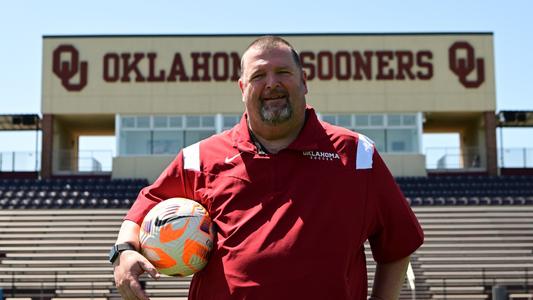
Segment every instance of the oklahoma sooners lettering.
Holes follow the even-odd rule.
[[[363,52],[355,51],[340,51],[336,52],[326,51],[313,52],[305,51],[301,53],[302,65],[308,75],[308,80],[318,79],[323,80],[428,80],[433,77],[433,66],[431,62],[433,55],[430,51],[420,51],[416,52],[403,50],[404,51],[367,51]],[[240,73],[240,56],[234,52],[229,53],[221,52],[190,52],[190,69],[186,68],[181,53],[175,53],[171,65],[166,68],[157,67],[157,53],[135,53],[108,53],[103,56],[103,79],[107,82],[146,82],[173,82],[177,81],[184,82],[190,81],[194,82],[225,81],[237,81]]]
[[[189,54],[192,62],[192,70],[187,70],[184,63],[181,53],[175,53],[171,65],[166,68],[160,68],[157,64],[157,53],[151,52],[147,53],[138,52],[134,53],[108,53],[103,56],[103,79],[107,82],[129,82],[133,80],[136,82],[157,82],[194,81],[237,81],[239,77],[240,67],[240,56],[235,52],[228,53],[222,52],[193,52]]]
[[[106,52],[101,59],[101,75],[104,82],[111,83],[175,82],[183,83],[190,82],[217,82],[238,81],[240,74],[240,55],[236,52],[223,52],[196,51],[188,53],[178,52],[160,56],[157,52],[137,52]],[[392,50],[370,49],[364,50],[343,49],[339,50],[302,51],[300,55],[302,67],[306,71],[308,80],[328,81],[332,80],[345,81],[428,81],[434,77],[434,53],[429,50]],[[81,60],[79,50],[72,45],[64,44],[56,47],[52,53],[52,71],[60,80],[65,89],[69,91],[81,91],[88,83],[88,74],[89,62]],[[447,49],[449,68],[465,88],[478,88],[485,80],[485,68],[484,59],[476,57],[474,47],[466,41],[457,41]],[[98,69],[93,66],[92,70]]]
[[[433,66],[431,62],[433,55],[431,51],[424,50],[415,52],[404,50],[397,51],[383,50],[377,51],[339,51],[335,52],[327,51],[320,51],[317,53],[306,51],[301,53],[302,65],[306,71],[308,76],[308,80],[312,80],[316,77],[320,80],[406,80],[430,80],[433,76]]]

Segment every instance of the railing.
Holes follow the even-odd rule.
[[[500,167],[509,168],[533,168],[533,148],[502,148],[504,149],[499,149],[498,154],[498,162]]]
[[[460,148],[444,147],[425,148],[426,162],[426,168],[443,170],[448,169],[479,169],[485,168],[485,164],[477,148],[466,148],[462,153]],[[88,150],[72,154],[72,151],[58,151],[53,159],[58,163],[58,171],[63,172],[77,173],[90,172],[111,172],[112,168],[112,160],[113,154],[111,150]],[[29,151],[15,151],[11,152],[0,152],[0,172],[9,172],[40,171],[41,161],[41,153]],[[533,168],[533,148],[501,148],[497,150],[498,158],[498,164],[500,168]]]
[[[426,169],[438,169],[442,170],[449,169],[482,169],[486,167],[486,163],[477,147],[468,148],[438,147],[425,148],[426,162]],[[501,168],[533,168],[533,148],[497,148],[498,162],[498,166]]]
[[[113,154],[111,150],[95,150],[79,151],[77,154],[67,150],[56,152],[54,159],[57,163],[58,169],[59,172],[78,173],[111,172],[112,168],[112,158]]]
[[[475,147],[467,148],[443,147],[431,147],[425,149],[426,161],[426,169],[477,169],[484,168],[485,164],[481,157],[479,150]]]
[[[113,153],[109,150],[91,150],[87,151],[82,151],[73,154],[71,151],[59,151],[53,156],[57,167],[57,171],[61,172],[76,173],[88,173],[111,172],[112,168],[112,161]],[[41,152],[19,151],[12,152],[0,152],[0,172],[29,172],[40,171],[41,167]]]
[[[20,151],[14,152],[0,152],[0,172],[12,172],[16,171],[20,172],[25,171],[39,171],[41,163],[40,162],[41,157],[40,152]]]

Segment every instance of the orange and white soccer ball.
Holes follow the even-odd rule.
[[[171,276],[188,276],[202,269],[207,263],[211,249],[213,248],[214,230],[212,221],[204,207],[192,200],[183,198],[172,198],[161,202],[154,206],[145,217],[141,225],[140,234],[141,253],[162,273]]]

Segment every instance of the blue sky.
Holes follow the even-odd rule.
[[[530,57],[533,52],[533,1],[527,0],[513,1],[469,0],[423,1],[417,0],[391,1],[265,1],[164,1],[160,0],[144,1],[43,1],[30,0],[26,1],[3,1],[0,5],[0,30],[2,41],[0,49],[0,114],[25,113],[40,113],[41,91],[42,35],[122,34],[267,33],[373,33],[396,32],[494,32],[497,103],[497,110],[533,110],[533,80],[530,73],[533,68],[533,61]],[[0,151],[26,150],[31,151],[35,149],[35,133],[0,133]],[[505,130],[503,136],[506,147],[533,147],[533,130]],[[437,137],[425,139],[425,143],[441,145],[443,140]],[[93,147],[106,147],[106,143],[92,142]],[[91,147],[91,141],[87,140],[82,142],[82,147]]]

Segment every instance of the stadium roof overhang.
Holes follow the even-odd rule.
[[[36,114],[15,114],[13,115],[0,115],[0,131],[7,131],[28,130],[41,130],[41,118]]]
[[[533,127],[533,111],[500,111],[497,115],[497,127]]]

